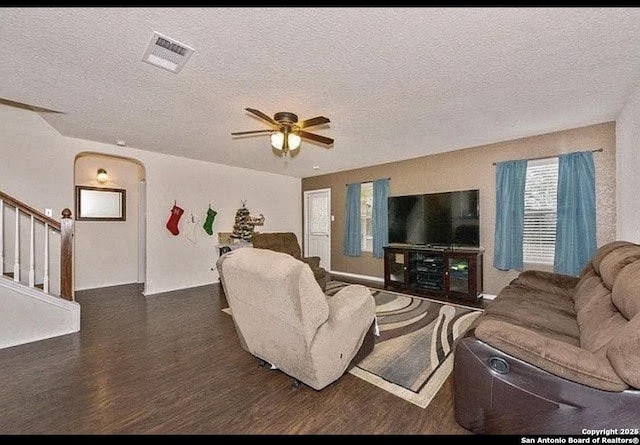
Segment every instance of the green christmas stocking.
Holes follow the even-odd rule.
[[[210,208],[209,208],[207,212],[206,220],[205,221],[203,227],[206,232],[209,236],[213,234],[213,228],[212,228],[214,221],[215,217],[217,214],[217,212]]]

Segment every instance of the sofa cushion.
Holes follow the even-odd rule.
[[[589,264],[593,266],[597,274],[600,274],[600,264],[603,258],[609,254],[612,251],[620,247],[634,245],[633,243],[626,241],[613,241],[602,246],[596,250],[596,252],[586,267],[588,267]]]
[[[475,328],[475,336],[482,341],[516,358],[523,360],[548,372],[569,380],[607,391],[623,391],[629,386],[617,375],[606,357],[594,354],[582,348],[561,341],[546,337],[536,330],[529,329],[506,322],[484,318]]]
[[[571,298],[545,292],[513,284],[504,288],[499,294],[485,309],[485,314],[522,327],[539,331],[545,335],[571,344],[578,345],[580,336],[578,325]]]
[[[640,315],[637,315],[622,328],[614,339],[609,344],[606,355],[618,375],[628,384],[636,389],[640,389]]]
[[[640,259],[640,246],[636,245],[630,245],[626,246],[621,246],[610,252],[602,258],[599,269],[601,278],[606,286],[610,289],[612,289],[617,276],[625,266]]]
[[[606,353],[606,347],[609,342],[628,322],[626,318],[625,319],[612,302],[611,294],[607,289],[607,292],[589,300],[577,310],[577,320],[580,331],[580,346],[591,352],[597,353],[601,348],[605,348],[600,353]],[[602,284],[601,288],[606,289]]]
[[[594,268],[590,268],[581,278],[574,291],[573,297],[574,301],[574,308],[577,314],[584,305],[588,304],[591,299],[596,298],[602,298],[612,292],[606,287],[597,273],[596,273]]]
[[[640,311],[640,260],[626,266],[619,274],[612,291],[612,299],[613,303],[622,314],[629,320],[635,317]]]
[[[519,274],[510,284],[522,286],[568,297],[573,295],[573,290],[580,280],[576,277],[537,270],[527,270]]]

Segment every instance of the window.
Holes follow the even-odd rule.
[[[367,252],[373,252],[373,233],[372,218],[373,196],[373,182],[366,182],[361,184],[361,227],[362,239],[361,241],[362,251]]]
[[[523,261],[527,263],[550,264],[554,263],[556,225],[557,217],[558,158],[528,161],[527,168],[525,190],[524,216],[523,251]]]

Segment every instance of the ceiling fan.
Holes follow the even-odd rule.
[[[271,134],[271,144],[276,150],[280,150],[285,154],[289,151],[299,149],[301,139],[311,140],[328,146],[333,144],[334,140],[330,138],[305,131],[305,128],[316,126],[329,123],[329,119],[323,116],[319,116],[298,122],[298,116],[290,112],[276,112],[273,118],[258,110],[250,108],[245,108],[245,110],[271,124],[272,128],[264,130],[257,130],[237,132],[230,133],[233,136],[238,136],[254,134]]]

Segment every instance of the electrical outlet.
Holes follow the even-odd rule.
[[[53,216],[52,209],[48,208],[46,208],[45,211],[45,215],[49,217],[52,217]]]

